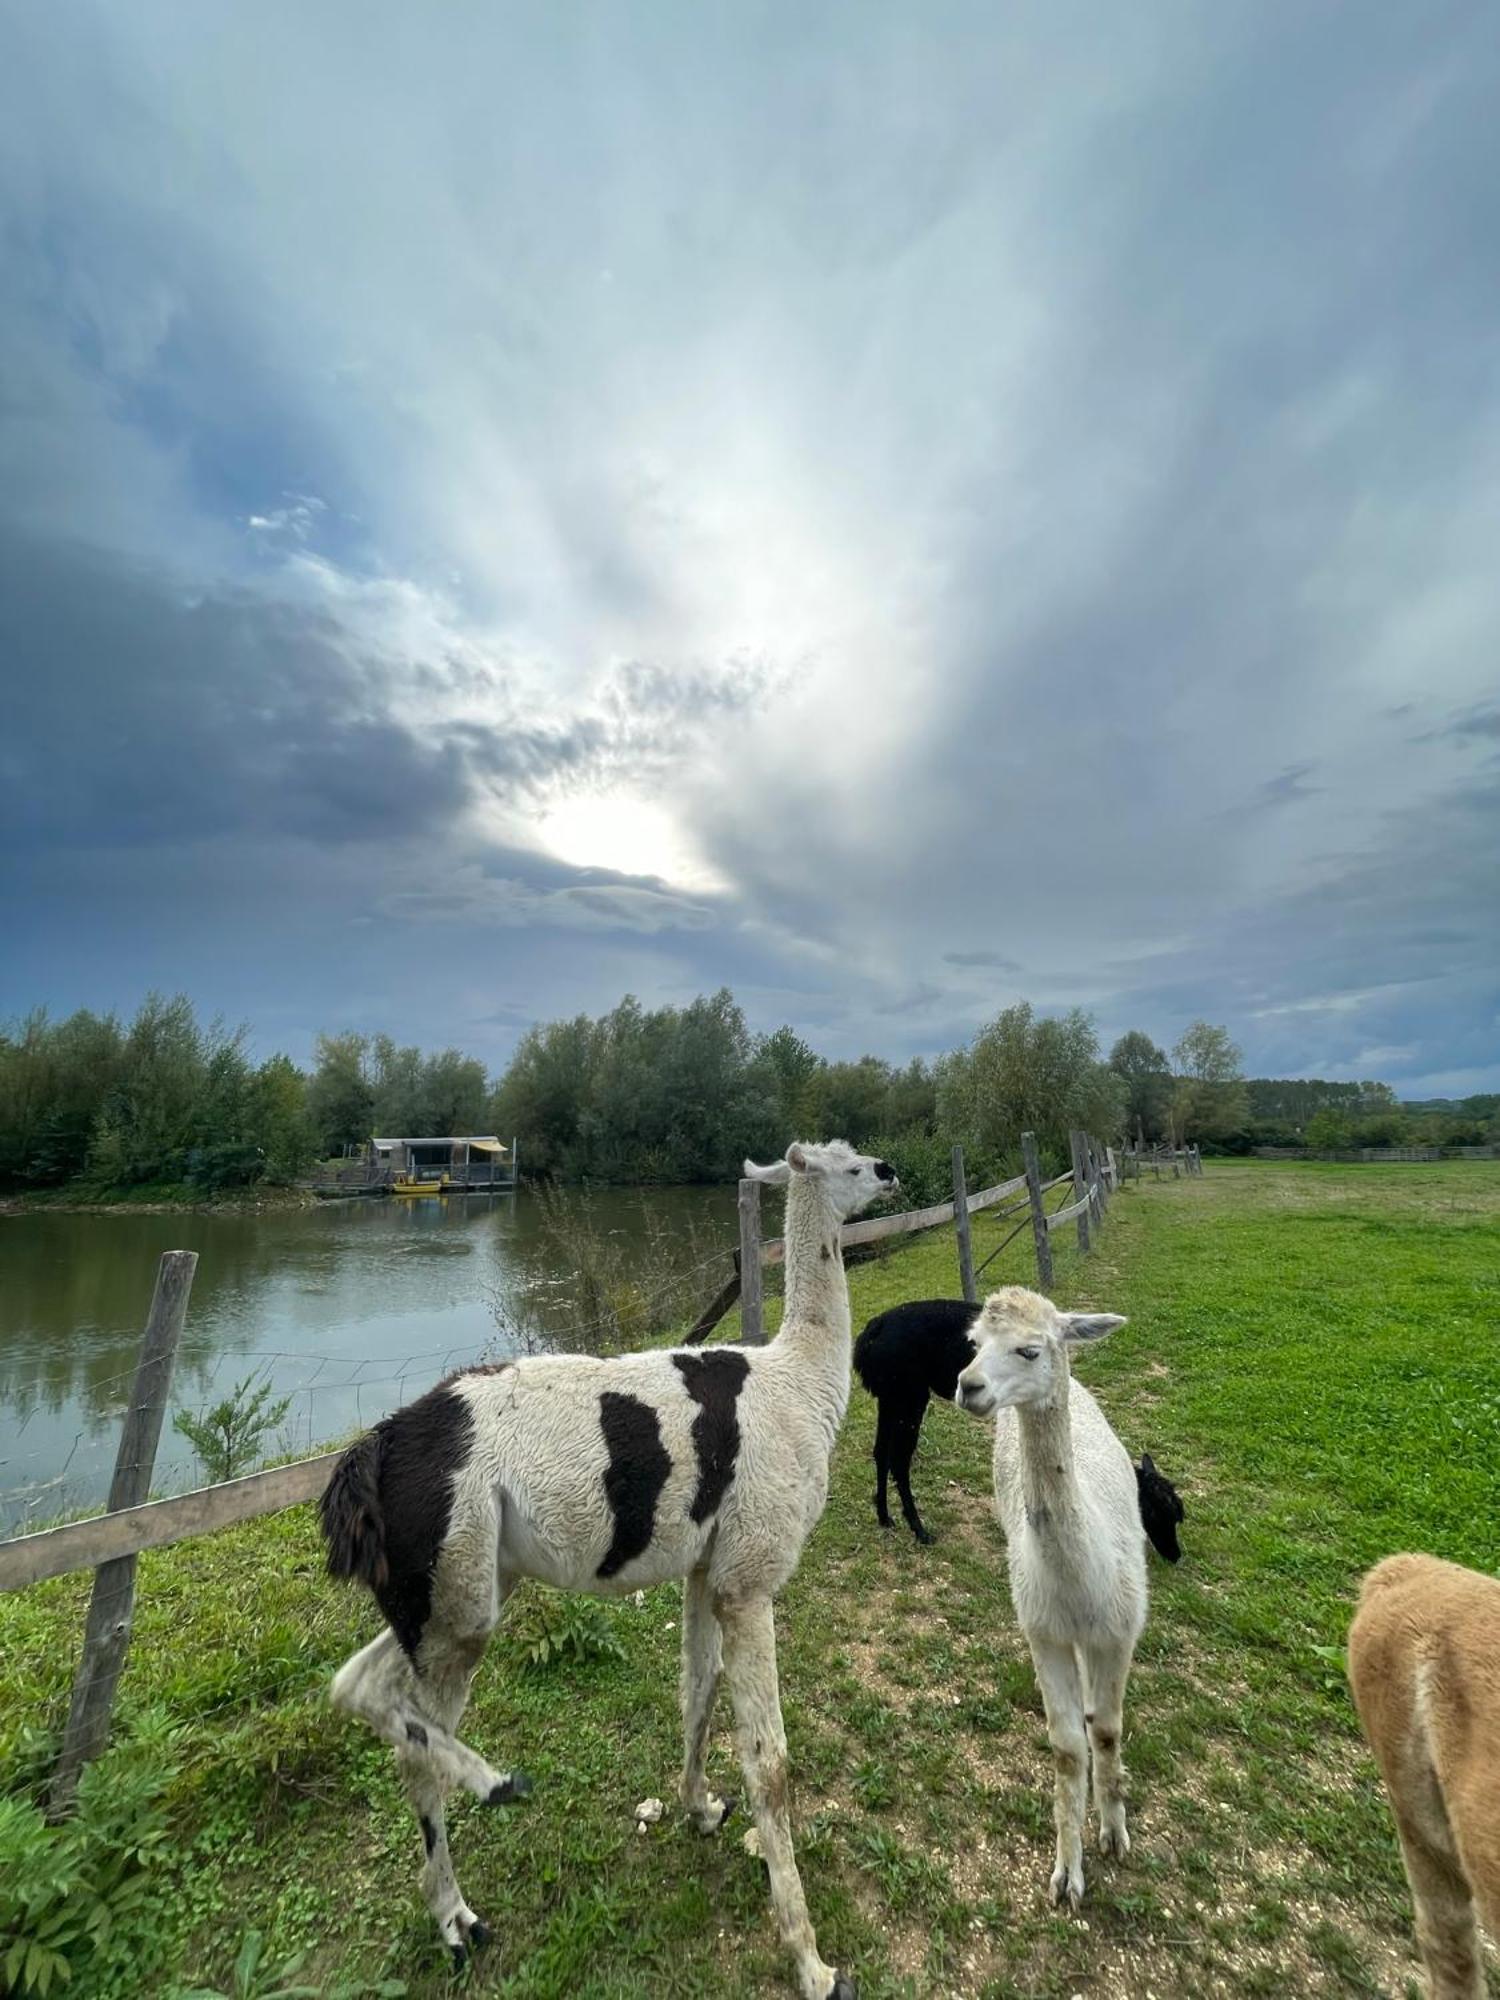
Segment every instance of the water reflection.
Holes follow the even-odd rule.
[[[569,1256],[530,1193],[513,1197],[328,1204],[306,1210],[237,1215],[28,1215],[0,1217],[0,1529],[103,1498],[159,1255],[171,1247],[197,1250],[200,1260],[174,1386],[173,1405],[196,1406],[225,1394],[235,1380],[263,1370],[280,1393],[294,1396],[282,1444],[304,1446],[372,1420],[482,1350],[507,1351],[519,1326],[543,1344],[573,1344],[578,1314]],[[611,1192],[590,1198],[590,1221],[610,1233],[626,1267],[654,1223],[726,1249],[735,1239],[732,1189]],[[167,1428],[158,1459],[160,1487],[190,1483],[195,1471],[187,1443]],[[705,1273],[705,1299],[719,1281]]]

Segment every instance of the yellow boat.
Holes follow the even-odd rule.
[[[426,1179],[414,1179],[402,1177],[392,1184],[392,1192],[397,1195],[408,1196],[427,1196],[438,1195],[443,1191],[444,1181],[438,1178]]]

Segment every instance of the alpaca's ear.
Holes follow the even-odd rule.
[[[801,1173],[807,1171],[809,1163],[805,1150],[799,1142],[793,1142],[788,1148],[785,1158],[786,1164],[792,1172]]]
[[[1150,1454],[1147,1452],[1142,1454],[1141,1465],[1142,1471],[1149,1475],[1155,1475],[1156,1469]]]
[[[748,1179],[753,1179],[771,1187],[785,1187],[789,1181],[791,1170],[786,1161],[776,1162],[769,1166],[759,1166],[747,1158],[743,1162],[743,1176]]]
[[[1066,1313],[1059,1315],[1061,1321],[1060,1334],[1064,1342],[1069,1344],[1096,1341],[1104,1338],[1128,1322],[1124,1316],[1109,1314]]]

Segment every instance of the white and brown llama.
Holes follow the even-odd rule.
[[[991,1294],[971,1332],[978,1353],[958,1377],[956,1402],[977,1416],[997,1412],[992,1466],[996,1509],[1005,1536],[1013,1604],[1035,1665],[1054,1757],[1056,1853],[1050,1888],[1055,1901],[1077,1909],[1083,1894],[1082,1844],[1090,1749],[1101,1853],[1123,1859],[1129,1850],[1121,1750],[1125,1687],[1148,1605],[1145,1546],[1135,1466],[1090,1392],[1070,1379],[1069,1346],[1101,1339],[1126,1322],[1118,1315],[1060,1311],[1044,1296],[1018,1286]]]
[[[1475,1909],[1494,1940],[1500,1933],[1500,1580],[1427,1555],[1403,1553],[1387,1557],[1365,1576],[1347,1647],[1348,1672],[1360,1719],[1384,1778],[1413,1897],[1418,1942],[1427,1974],[1430,2000],[1482,2000],[1488,1991]]]
[[[456,1785],[497,1806],[531,1791],[524,1773],[496,1769],[456,1736],[474,1673],[514,1581],[527,1576],[569,1590],[613,1596],[680,1577],[684,1584],[681,1699],[685,1746],[680,1798],[699,1831],[715,1832],[729,1809],[706,1789],[704,1764],[721,1661],[733,1700],[736,1744],[768,1871],[775,1912],[805,2000],[854,2000],[855,1983],[820,1959],[793,1853],[772,1602],[793,1572],[827,1498],[829,1458],[850,1396],[850,1308],[838,1237],[843,1221],[897,1185],[891,1166],[839,1142],[790,1146],[784,1161],[745,1173],[787,1190],[785,1311],[779,1334],[763,1349],[656,1350],[622,1357],[534,1356],[457,1374],[374,1427],[342,1456],[321,1502],[330,1572],[370,1586],[389,1628],[339,1669],[331,1698],[393,1746],[425,1846],[424,1898],[459,1963],[490,1934],[458,1890],[446,1840],[443,1800]]]

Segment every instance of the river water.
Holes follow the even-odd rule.
[[[378,1418],[467,1360],[514,1351],[518,1343],[588,1349],[597,1344],[597,1293],[580,1280],[568,1229],[530,1189],[502,1197],[330,1202],[313,1208],[245,1213],[0,1214],[0,1533],[8,1533],[104,1499],[159,1255],[168,1248],[194,1249],[200,1256],[173,1386],[172,1408],[203,1409],[250,1375],[293,1399],[265,1451],[304,1449]],[[735,1191],[732,1187],[603,1192],[588,1197],[585,1219],[606,1263],[613,1299],[670,1248],[678,1263],[680,1298],[705,1304],[723,1281],[735,1235]],[[164,1426],[153,1490],[181,1490],[202,1478],[190,1444],[170,1427]]]

